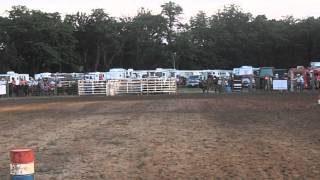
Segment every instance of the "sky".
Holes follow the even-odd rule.
[[[235,4],[240,6],[243,11],[252,13],[254,16],[264,14],[270,19],[280,19],[285,16],[291,15],[297,18],[305,18],[311,16],[320,17],[320,0],[170,0],[180,5],[183,9],[182,20],[187,20],[192,16],[196,15],[201,10],[205,12],[209,15],[216,13],[219,9],[223,9],[224,5]],[[137,10],[141,7],[148,9],[155,13],[160,13],[161,9],[159,6],[169,1],[159,0],[0,0],[0,16],[6,16],[6,10],[10,10],[13,5],[24,5],[31,9],[35,9],[47,12],[59,12],[63,14],[71,14],[79,11],[90,13],[91,9],[98,8],[103,8],[112,16],[116,17],[133,16],[137,14]]]

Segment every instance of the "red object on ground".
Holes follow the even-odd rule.
[[[34,162],[35,159],[33,150],[31,149],[25,148],[21,148],[23,149],[15,149],[10,151],[10,155],[11,163],[16,164],[25,164],[29,163]]]

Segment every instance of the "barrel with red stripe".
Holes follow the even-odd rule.
[[[22,149],[15,149],[10,151],[10,155],[11,163],[18,164],[27,164],[33,162],[34,162],[34,153],[32,149],[24,148]]]
[[[10,161],[11,159],[10,168],[11,180],[33,180],[34,178],[34,171],[35,173],[34,166],[34,159],[35,161],[34,153],[32,149],[24,148],[20,149],[15,149],[10,151]]]

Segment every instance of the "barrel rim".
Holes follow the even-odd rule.
[[[13,149],[9,151],[11,152],[25,152],[34,151],[30,148],[16,148],[18,149]]]

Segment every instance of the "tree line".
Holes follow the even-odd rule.
[[[269,19],[264,15],[254,16],[250,13],[242,11],[240,7],[233,5],[226,6],[213,15],[208,15],[201,11],[190,19],[188,23],[183,23],[180,18],[183,13],[183,8],[172,1],[161,5],[162,11],[157,15],[144,8],[140,8],[134,17],[115,18],[102,9],[95,9],[89,14],[79,12],[74,14],[69,14],[62,17],[60,13],[50,13],[29,9],[24,6],[13,6],[6,17],[0,17],[0,72],[5,72],[11,70],[21,73],[28,73],[32,74],[45,71],[56,72],[73,72],[106,71],[111,68],[118,67],[140,69],[153,69],[158,67],[184,69],[229,69],[243,65],[251,65],[256,67],[267,66],[272,66],[280,68],[288,68],[300,65],[308,65],[311,60],[320,58],[320,17],[310,17],[303,19],[299,19],[289,16],[279,20]]]

